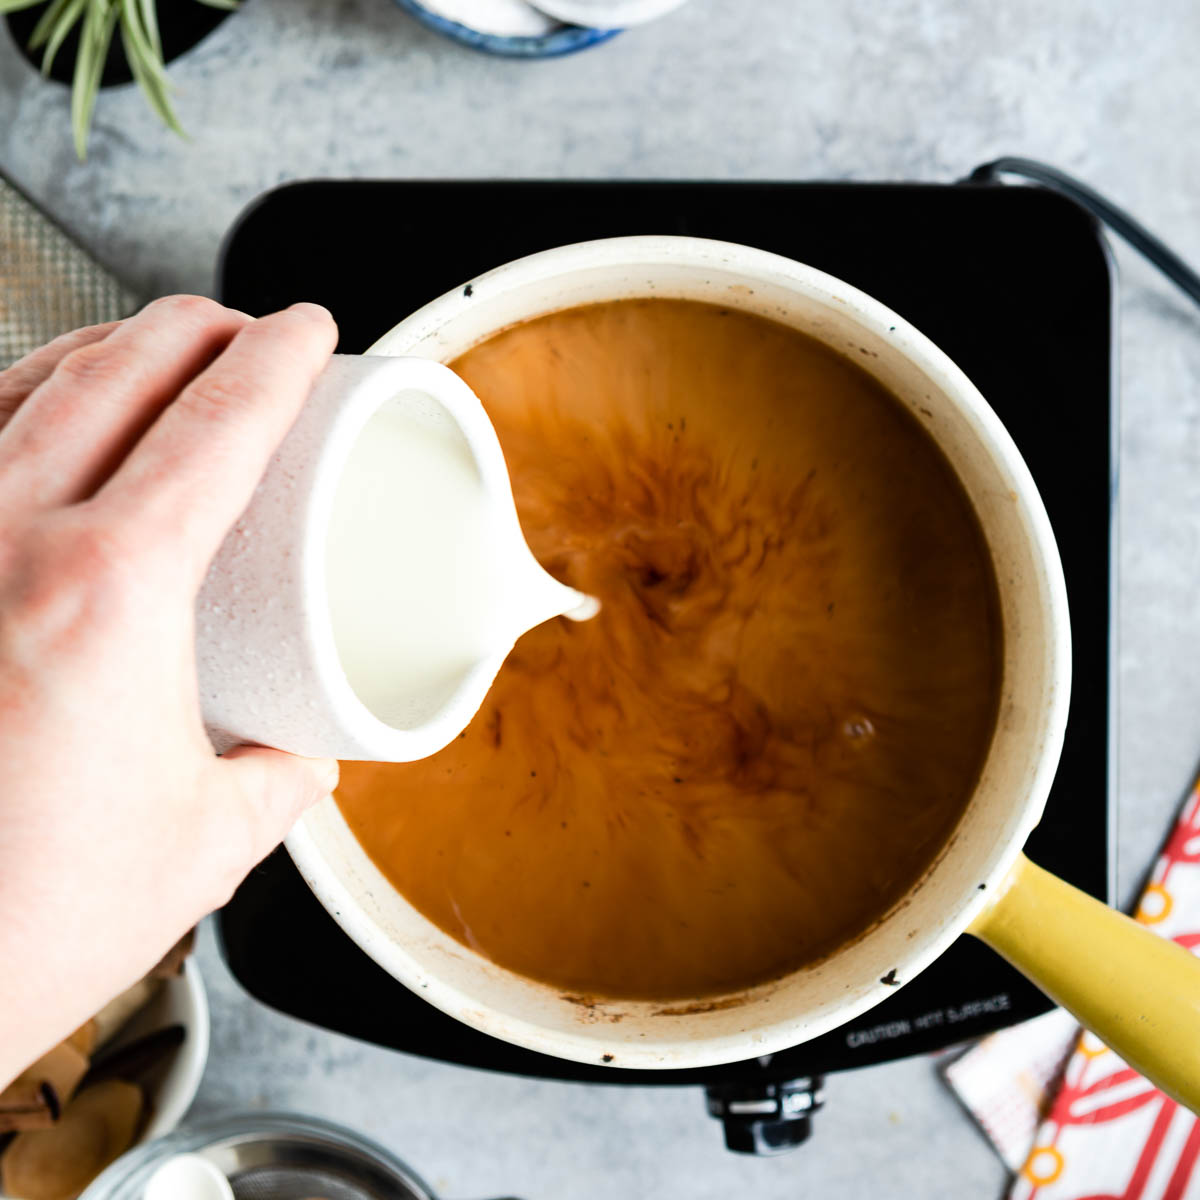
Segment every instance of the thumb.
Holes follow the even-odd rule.
[[[228,751],[220,760],[219,774],[224,774],[224,782],[243,810],[240,814],[250,834],[253,863],[247,864],[246,869],[258,862],[279,844],[305,810],[331,793],[338,783],[339,765],[336,759],[312,759],[262,747],[241,746]]]

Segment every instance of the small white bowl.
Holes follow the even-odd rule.
[[[173,1130],[180,1122],[195,1099],[208,1058],[210,1037],[210,1020],[207,996],[198,965],[193,957],[189,957],[180,976],[170,979],[151,1002],[136,1016],[113,1046],[118,1047],[161,1028],[178,1024],[185,1028],[185,1039],[173,1056],[168,1057],[148,1078],[146,1099],[151,1115],[138,1143],[159,1137]]]
[[[183,1043],[145,1078],[146,1101],[151,1115],[136,1144],[140,1145],[169,1133],[178,1125],[194,1100],[207,1062],[210,1037],[210,1019],[206,991],[195,958],[188,958],[180,976],[168,980],[149,1004],[137,1014],[113,1042],[104,1048],[104,1055],[144,1036],[172,1025],[182,1025],[186,1033]],[[4,1192],[0,1191],[0,1197],[17,1200]]]

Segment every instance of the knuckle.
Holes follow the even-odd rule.
[[[0,423],[9,418],[32,392],[53,373],[54,367],[73,351],[101,342],[123,322],[115,321],[85,327],[60,335],[44,346],[18,360],[0,373]]]
[[[131,555],[124,539],[110,529],[89,524],[66,539],[65,552],[73,573],[88,581],[109,582],[120,575],[129,567]]]
[[[68,383],[81,388],[108,386],[116,382],[130,366],[127,356],[106,341],[102,341],[78,347],[68,352],[57,365],[54,374]]]
[[[152,302],[143,310],[154,326],[169,326],[186,332],[191,336],[213,341],[214,348],[225,344],[249,321],[248,317],[204,296],[182,294],[164,297]]]
[[[250,403],[251,397],[244,381],[220,371],[211,371],[193,382],[188,388],[185,394],[187,406],[201,414],[205,414],[216,419],[243,409]]]
[[[27,365],[18,363],[0,373],[0,423],[4,422],[13,415],[40,381],[39,373]]]
[[[82,592],[106,607],[112,606],[119,597],[132,593],[134,583],[143,576],[143,556],[138,551],[136,543],[123,529],[106,523],[86,521],[69,528],[53,541],[44,567],[51,586],[56,579]]]
[[[43,348],[44,352],[50,353],[92,343],[104,338],[124,324],[123,320],[112,321],[84,326],[57,336]]]
[[[51,540],[57,569],[76,581],[110,589],[118,585],[130,591],[151,573],[154,546],[145,535],[142,525],[116,520],[95,501],[88,501],[69,510],[58,536]]]
[[[137,551],[120,532],[73,519],[39,526],[5,565],[0,603],[6,635],[21,642],[23,657],[81,646],[97,633],[139,618],[134,609],[141,572]]]
[[[177,294],[159,298],[149,303],[143,311],[200,322],[227,321],[232,312],[211,298],[189,294]]]

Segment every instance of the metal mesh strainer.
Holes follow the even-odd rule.
[[[208,1160],[229,1179],[237,1200],[437,1200],[431,1190],[405,1164],[377,1145],[349,1131],[316,1119],[277,1114],[249,1114],[182,1129],[132,1152],[110,1168],[88,1188],[81,1200],[143,1200],[146,1184],[159,1166],[174,1154],[192,1154]]]
[[[213,1162],[229,1179],[237,1200],[434,1200],[430,1192],[417,1177],[394,1161],[383,1160],[377,1152],[340,1134],[337,1138],[316,1130],[295,1128],[285,1132],[261,1130],[221,1138],[193,1151]]]
[[[345,1176],[322,1170],[307,1170],[290,1167],[265,1166],[242,1172],[230,1180],[237,1200],[381,1200],[383,1193],[367,1189],[356,1182],[347,1180]]]
[[[78,327],[126,317],[137,307],[135,298],[68,235],[0,174],[0,370],[59,334]]]

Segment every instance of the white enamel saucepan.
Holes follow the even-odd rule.
[[[894,993],[968,930],[990,943],[1159,1085],[1193,1106],[1200,1104],[1200,965],[1190,955],[1027,863],[1020,850],[1042,811],[1059,758],[1070,693],[1071,641],[1064,582],[1054,537],[1034,482],[1005,428],[970,381],[937,347],[895,313],[852,287],[802,264],[741,245],[650,235],[557,248],[498,268],[407,317],[373,346],[372,353],[449,361],[500,329],[549,312],[583,304],[636,297],[681,297],[747,311],[802,330],[861,364],[915,414],[951,462],[974,506],[991,550],[1000,594],[1004,635],[1003,685],[997,727],[984,768],[963,817],[944,850],[910,892],[861,937],[817,963],[735,995],[688,1004],[599,1000],[586,1006],[552,988],[505,971],[447,936],[412,907],[371,863],[330,800],[309,813],[288,838],[288,848],[309,885],[350,936],[390,973],[449,1014],[496,1037],[563,1058],[633,1068],[695,1068],[767,1054],[824,1033]]]

